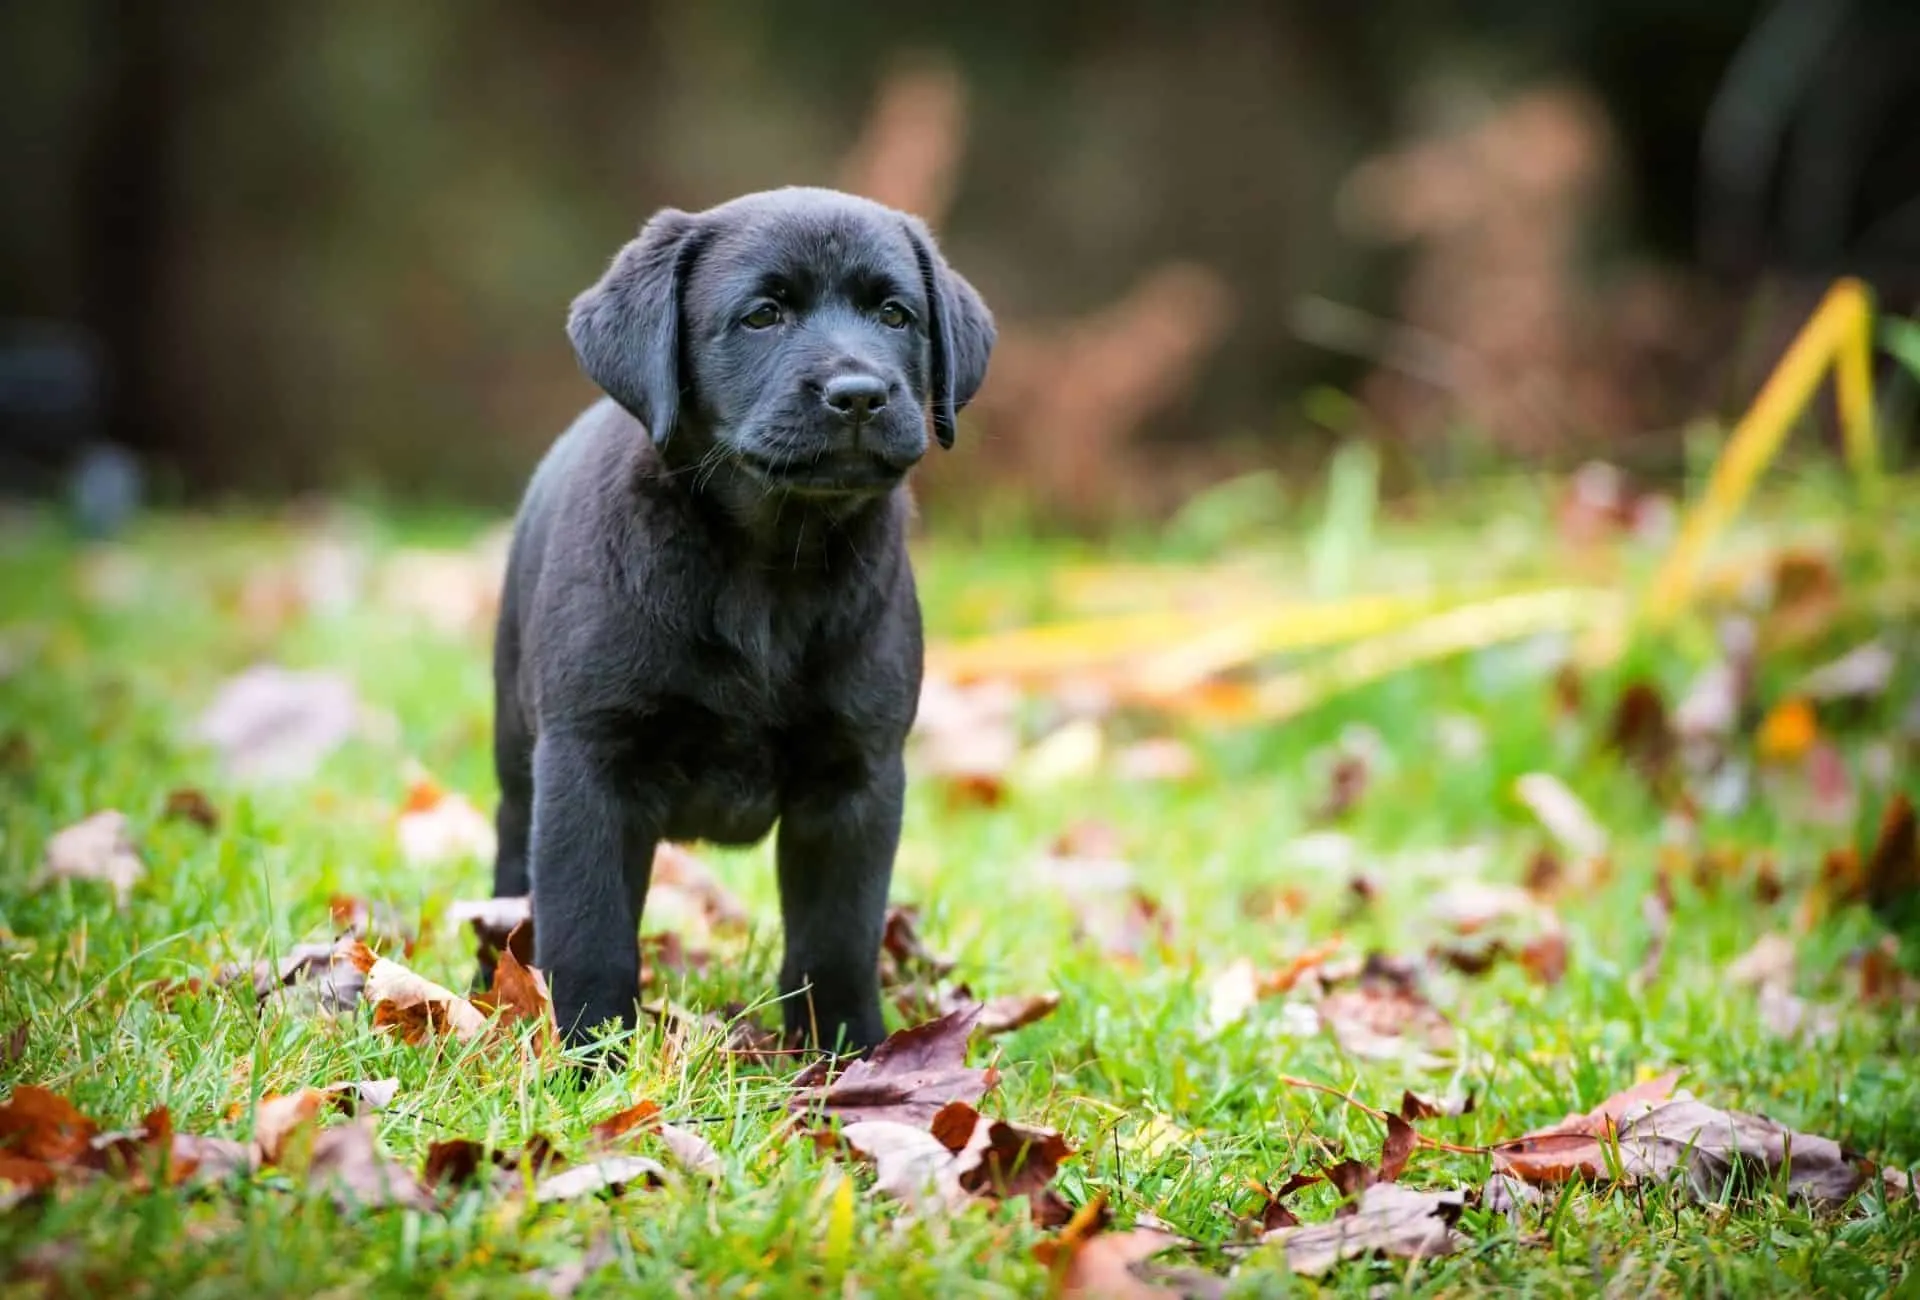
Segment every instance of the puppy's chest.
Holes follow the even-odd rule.
[[[822,728],[818,683],[809,679],[814,627],[752,601],[731,600],[717,592],[711,615],[668,690],[654,701],[635,752],[650,781],[671,794],[668,837],[731,843],[753,842],[766,835],[776,817],[790,766],[804,757],[804,731]]]

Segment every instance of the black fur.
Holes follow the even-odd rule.
[[[901,816],[904,741],[916,708],[922,668],[921,622],[903,537],[909,507],[902,478],[926,451],[929,422],[942,443],[983,379],[995,328],[977,294],[944,263],[921,222],[868,201],[824,190],[790,189],[748,196],[698,215],[663,210],[574,304],[567,327],[584,370],[614,399],[593,405],[555,445],[533,476],[517,520],[497,631],[495,755],[501,789],[496,895],[533,894],[536,963],[549,973],[558,1023],[575,1043],[606,1021],[632,1026],[640,973],[636,933],[658,840],[755,843],[779,822],[777,857],[786,946],[780,977],[788,1029],[840,1050],[867,1050],[883,1037],[876,964]]]

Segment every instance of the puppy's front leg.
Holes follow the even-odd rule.
[[[577,735],[542,733],[534,748],[530,866],[533,879],[535,962],[549,977],[556,1021],[569,1043],[584,1043],[597,1025],[612,1019],[625,1029],[634,1026],[639,983],[638,917],[644,902],[659,823],[656,816],[615,784],[614,767],[601,747]]]
[[[778,835],[778,876],[785,932],[785,951],[780,980],[788,1034],[805,1036],[828,1050],[866,1052],[885,1038],[878,986],[878,962],[891,874],[900,832],[905,773],[899,754],[880,759],[865,780],[851,786],[818,781],[791,792],[782,813]]]

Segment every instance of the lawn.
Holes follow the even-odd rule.
[[[1184,707],[1121,710],[1060,733],[1074,696],[1053,686],[1026,697],[1013,766],[958,781],[918,749],[893,893],[918,908],[918,933],[980,997],[1058,992],[1051,1016],[972,1045],[969,1063],[999,1071],[982,1112],[1060,1131],[1074,1150],[1052,1185],[1069,1206],[1106,1198],[1116,1234],[1148,1215],[1176,1237],[1167,1294],[1341,1294],[1913,1294],[1920,1285],[1920,1210],[1878,1188],[1835,1206],[1788,1197],[1777,1180],[1694,1192],[1675,1180],[1567,1181],[1509,1215],[1479,1201],[1490,1157],[1420,1146],[1398,1180],[1412,1190],[1466,1189],[1454,1254],[1349,1261],[1310,1281],[1290,1274],[1284,1244],[1256,1242],[1265,1195],[1294,1173],[1381,1155],[1382,1123],[1304,1079],[1391,1111],[1405,1091],[1475,1100],[1471,1113],[1420,1121],[1423,1136],[1477,1148],[1553,1123],[1672,1068],[1711,1106],[1762,1114],[1899,1170],[1920,1165],[1920,1009],[1873,959],[1882,925],[1821,867],[1829,849],[1867,845],[1896,788],[1920,797],[1912,578],[1920,521],[1909,484],[1882,521],[1851,518],[1842,489],[1815,480],[1765,498],[1724,550],[1764,572],[1782,547],[1835,547],[1840,590],[1790,647],[1767,613],[1749,711],[1720,745],[1756,773],[1743,798],[1703,799],[1689,830],[1675,823],[1676,798],[1606,743],[1617,699],[1639,681],[1674,706],[1721,654],[1709,618],[1631,641],[1613,662],[1563,672],[1564,643],[1539,637],[1414,666],[1266,720],[1227,725]],[[261,1100],[308,1086],[395,1077],[399,1091],[374,1120],[380,1150],[416,1170],[434,1142],[467,1137],[513,1152],[537,1134],[584,1160],[595,1124],[645,1099],[719,1152],[720,1174],[539,1205],[508,1175],[413,1209],[339,1206],[291,1158],[238,1177],[152,1191],[140,1177],[71,1177],[0,1212],[0,1270],[9,1296],[539,1295],[563,1286],[549,1270],[590,1259],[579,1295],[1032,1295],[1059,1284],[1033,1250],[1047,1236],[1019,1199],[909,1212],[863,1166],[787,1122],[792,1064],[727,1052],[707,1022],[645,1022],[624,1068],[578,1083],[520,1032],[415,1041],[376,1028],[368,1006],[322,1016],[309,998],[213,984],[215,970],[338,935],[329,903],[350,896],[419,935],[411,954],[378,925],[371,946],[444,985],[467,987],[474,941],[449,908],[486,895],[491,865],[468,854],[408,855],[395,819],[438,787],[491,812],[489,631],[461,606],[468,569],[418,564],[421,547],[467,555],[481,522],[355,509],[324,518],[161,516],[112,544],[85,549],[40,517],[10,522],[0,561],[0,1033],[25,1023],[0,1064],[0,1086],[42,1085],[112,1130],[166,1106],[175,1131],[250,1139]],[[945,647],[1007,628],[1251,587],[1282,600],[1439,584],[1554,579],[1631,589],[1659,552],[1636,541],[1567,542],[1548,486],[1524,482],[1455,491],[1354,523],[1303,493],[1294,527],[1228,494],[1177,522],[1105,545],[935,534],[917,558],[930,637]],[[244,784],[189,729],[227,678],[261,661],[345,673],[372,716],[309,774]],[[779,942],[770,849],[699,852],[750,912],[749,926],[681,936],[711,960],[659,976],[648,997],[767,1022]],[[1540,901],[1518,920],[1564,940],[1565,975],[1549,981],[1521,960],[1429,961],[1475,923],[1443,914],[1463,883],[1529,880]],[[1407,959],[1441,1023],[1390,1016],[1371,1037],[1329,1032],[1318,984],[1354,990],[1338,964],[1373,953]],[[52,834],[105,808],[123,811],[145,870],[121,905],[104,883],[41,877]],[[1893,680],[1793,723],[1775,709],[1806,671],[1877,634],[1898,655]],[[1608,837],[1600,863],[1558,842],[1515,793],[1528,773],[1557,777]],[[1121,926],[1053,851],[1068,830],[1082,847],[1126,861],[1153,917],[1120,886]],[[1728,975],[1729,964],[1774,932],[1789,936],[1794,960],[1768,997]],[[1129,744],[1180,741],[1193,771],[1177,778],[1130,770]],[[1341,1196],[1323,1180],[1286,1202],[1304,1223],[1328,1221]],[[172,792],[203,791],[217,825],[166,814]],[[635,1131],[622,1148],[672,1164],[659,1137]],[[705,924],[700,917],[650,914],[648,930]]]

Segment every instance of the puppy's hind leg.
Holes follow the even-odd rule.
[[[900,831],[905,772],[898,754],[879,760],[870,776],[854,791],[827,784],[792,795],[782,813],[778,834],[778,877],[785,932],[785,950],[780,979],[787,1032],[832,1051],[865,1053],[886,1037],[878,986],[878,966],[890,879]]]

